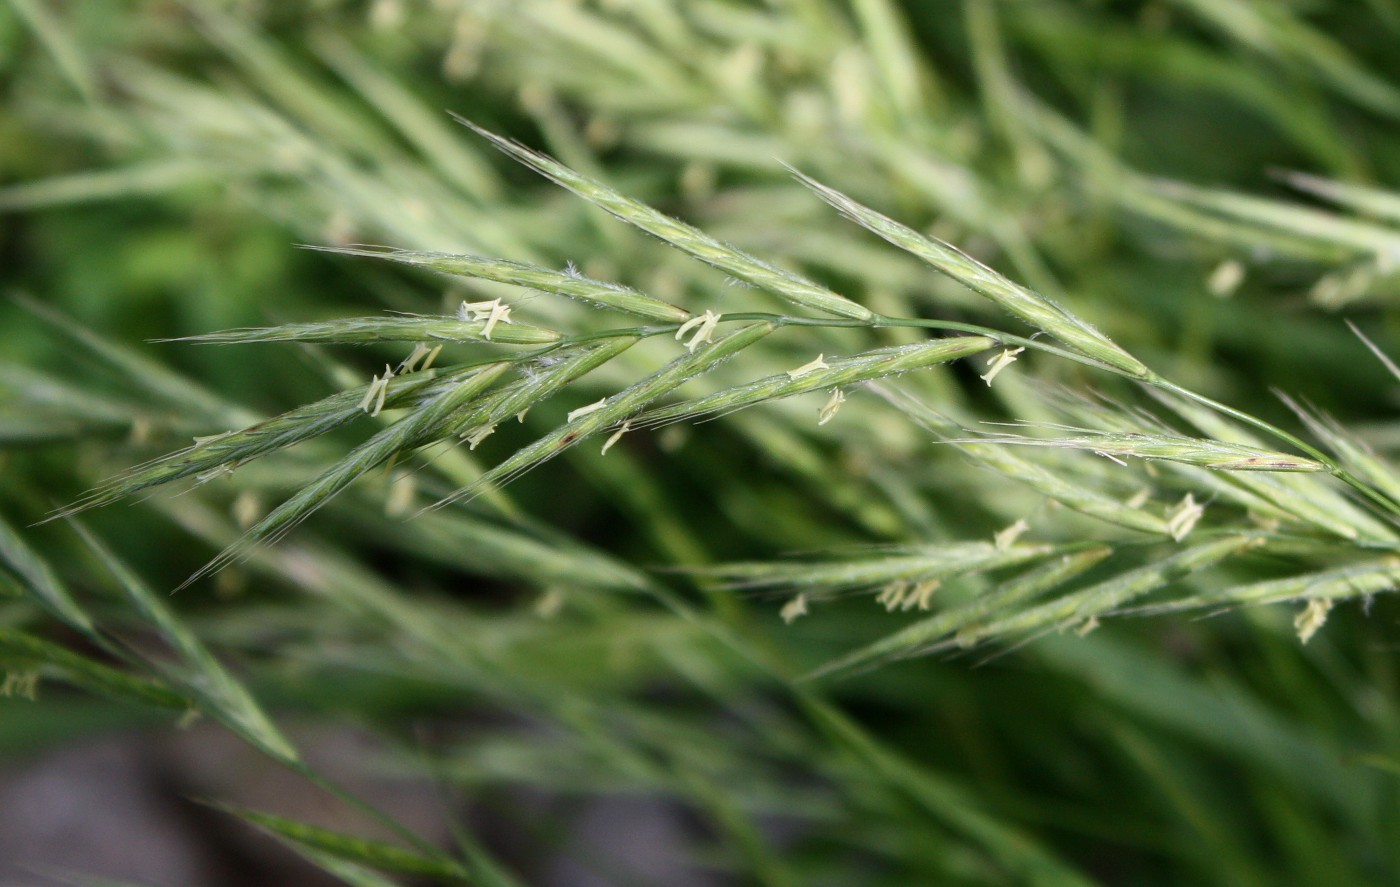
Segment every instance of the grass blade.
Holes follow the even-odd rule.
[[[95,536],[75,521],[73,526],[104,567],[115,579],[126,600],[158,631],[162,639],[177,652],[186,670],[181,681],[185,689],[201,702],[202,711],[222,723],[256,748],[283,764],[298,765],[300,757],[294,746],[276,727],[251,694],[219,661],[163,600],[148,587]]]
[[[65,624],[88,636],[95,635],[95,625],[91,618],[76,602],[51,568],[4,520],[0,518],[0,562],[20,578],[36,600],[45,610]]]
[[[188,711],[192,705],[192,699],[161,682],[137,676],[76,653],[62,646],[19,630],[0,627],[0,667],[7,669],[33,669],[48,677],[56,678],[77,688],[116,700],[177,711]]]
[[[372,869],[428,878],[447,883],[466,884],[473,882],[466,869],[459,863],[445,856],[431,857],[376,840],[355,837],[295,820],[230,805],[215,804],[215,808],[234,816],[289,844],[337,859],[366,866]]]

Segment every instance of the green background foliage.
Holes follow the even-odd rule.
[[[1346,323],[1391,354],[1400,256],[1400,5],[1368,2],[968,0],[714,0],[71,3],[9,0],[0,10],[0,662],[16,698],[0,699],[0,750],[12,758],[135,724],[168,732],[195,710],[349,807],[360,803],[305,761],[283,721],[367,724],[392,747],[391,765],[449,786],[464,821],[449,849],[391,825],[384,841],[355,838],[266,812],[221,806],[345,882],[537,883],[577,821],[530,808],[525,791],[561,800],[660,796],[690,817],[674,865],[736,884],[1393,884],[1400,875],[1400,678],[1396,670],[1395,379]],[[354,409],[368,380],[411,350],[346,322],[499,299],[573,348],[649,323],[649,336],[468,449],[453,429],[422,434],[425,405],[406,394],[376,418]],[[652,405],[686,421],[632,430],[603,456],[603,432],[499,486],[489,471],[572,422],[568,415],[687,355],[666,326],[569,299],[535,266],[632,288],[690,313],[776,317],[778,329]],[[802,366],[925,341],[942,323],[992,329],[1031,348],[987,385],[985,355],[845,390],[850,402],[818,426],[825,390],[693,420],[697,399]],[[32,525],[113,476],[203,438],[268,420],[295,431],[310,425],[304,404],[355,419],[262,460],[232,450],[208,464],[236,467],[41,526]],[[348,487],[275,545],[241,545],[237,562],[166,595],[373,434],[391,434],[384,459],[345,466]],[[300,245],[464,253],[533,266],[529,289]],[[1119,364],[1063,359],[1076,342],[1006,303],[1023,292],[1085,320],[1156,375],[1139,385]],[[739,249],[900,323],[837,323],[735,269]],[[718,269],[599,211],[604,185],[637,202],[608,207],[635,225],[649,204],[724,243]],[[495,360],[545,386],[559,356],[469,337],[445,344],[439,374]],[[1227,445],[1322,459],[1317,474],[1215,471]],[[283,324],[316,324],[317,343],[153,342]],[[890,220],[955,245],[1017,283],[978,284],[952,253],[917,254]],[[449,112],[558,158],[547,182],[453,120]],[[614,847],[586,861],[607,882],[626,883],[636,848]],[[1194,391],[1259,419],[1241,423],[1203,409]],[[923,607],[899,583],[939,582]],[[779,614],[799,593],[810,612],[789,622]],[[475,496],[416,513],[465,487]],[[849,198],[808,189],[792,169]],[[1020,540],[992,541],[1022,519]]]

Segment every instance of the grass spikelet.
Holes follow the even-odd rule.
[[[474,429],[495,426],[512,417],[517,417],[532,406],[550,397],[575,380],[610,361],[630,348],[640,339],[635,334],[610,337],[570,355],[560,357],[546,366],[530,369],[523,378],[482,399],[481,403],[455,420],[448,433],[461,435]]]
[[[1031,569],[962,604],[921,620],[875,642],[826,664],[808,677],[815,678],[851,670],[868,664],[920,654],[948,640],[962,629],[1004,612],[1013,612],[1014,608],[1053,590],[1101,563],[1112,554],[1112,548],[1096,547],[1082,551],[1068,553]]]
[[[929,238],[794,170],[799,181],[848,218],[891,243],[919,257],[934,267],[992,301],[1008,312],[1052,336],[1081,354],[1140,379],[1153,378],[1148,368],[1094,328],[1054,302],[1019,285],[950,245]]]
[[[355,480],[397,455],[444,438],[462,410],[479,397],[511,367],[511,363],[499,362],[484,366],[357,447],[247,530],[241,537],[188,579],[185,585],[236,560],[250,546],[263,539],[280,537]]]
[[[793,371],[782,372],[748,384],[734,387],[697,399],[647,412],[634,422],[634,426],[655,425],[716,413],[725,413],[759,403],[788,397],[807,392],[853,385],[944,363],[993,348],[998,343],[987,337],[968,336],[939,339],[911,345],[882,348],[844,358],[833,359],[818,369],[811,369],[794,375]]]
[[[1400,473],[1390,461],[1383,458],[1359,436],[1350,432],[1329,416],[1321,414],[1298,403],[1286,395],[1279,393],[1280,398],[1306,425],[1315,438],[1325,443],[1344,465],[1396,501],[1400,501]]]
[[[809,598],[844,591],[863,590],[898,583],[920,582],[986,572],[1014,566],[1053,555],[1057,551],[1054,546],[1039,544],[1010,545],[1002,548],[982,541],[926,547],[906,547],[880,552],[854,552],[842,558],[727,564],[707,570],[706,574],[721,580],[732,588],[746,590],[766,590],[779,589],[809,592]]]
[[[1247,507],[1289,522],[1300,522],[1346,539],[1368,539],[1393,544],[1398,537],[1394,528],[1344,495],[1321,476],[1313,473],[1232,472],[1227,474],[1199,470],[1196,475],[1201,481],[1225,496]],[[1213,411],[1171,396],[1162,395],[1159,399],[1199,431],[1220,442],[1255,447],[1261,443],[1258,438]]]
[[[856,320],[868,320],[873,316],[870,310],[792,272],[786,271],[715,239],[693,227],[663,214],[565,166],[549,157],[510,140],[494,134],[455,114],[457,120],[510,156],[614,216],[731,275],[768,291],[797,306]]]
[[[151,461],[103,483],[72,505],[45,518],[51,520],[108,504],[152,487],[226,466],[238,466],[306,440],[325,434],[363,417],[362,403],[369,385],[338,393],[235,432],[202,439],[194,445]],[[397,378],[385,395],[384,408],[395,408],[416,403],[441,393],[477,370],[472,368],[454,370],[440,377],[410,375]]]
[[[957,445],[959,449],[994,471],[1036,490],[1051,500],[1080,513],[1124,528],[1156,535],[1170,535],[1170,530],[1163,519],[1130,502],[1121,502],[1072,477],[1041,464],[1022,458],[1006,449],[993,444],[967,442]]]
[[[998,434],[979,438],[982,442],[999,444],[1079,449],[1116,459],[1133,457],[1151,461],[1160,460],[1192,465],[1219,471],[1323,472],[1330,470],[1328,466],[1311,459],[1216,440],[1157,434],[1114,432],[1084,432],[1073,437],[1039,438]],[[971,443],[976,441],[960,440],[952,443]]]
[[[1352,598],[1392,591],[1400,585],[1400,560],[1392,556],[1283,578],[1235,585],[1224,589],[1183,596],[1167,602],[1145,606],[1133,612],[1156,614],[1213,608],[1225,608],[1286,602],[1302,599],[1330,599]]]
[[[1007,638],[1049,628],[1065,628],[1108,615],[1132,601],[1259,544],[1261,540],[1257,535],[1225,538],[1203,543],[1168,557],[1050,601],[980,625],[963,629],[958,635],[959,645],[967,646],[991,639]]]
[[[176,341],[218,344],[265,342],[305,342],[361,345],[382,342],[488,342],[500,344],[544,345],[556,342],[562,337],[558,332],[535,326],[495,320],[467,320],[448,317],[401,316],[380,318],[372,317],[338,319],[315,323],[296,323],[264,328],[243,328],[160,341]]]
[[[598,306],[657,321],[680,323],[690,319],[690,312],[629,287],[588,278],[576,272],[552,270],[526,263],[439,252],[417,252],[402,250],[376,250],[357,248],[312,247],[321,251],[358,256],[373,257],[462,277],[495,281],[585,301]]]
[[[1081,513],[1121,527],[1162,536],[1170,535],[1165,520],[1133,504],[1121,502],[1062,472],[1021,457],[1008,448],[966,437],[954,445],[989,469],[1041,492],[1049,499]],[[908,393],[892,386],[880,385],[876,388],[887,401],[945,441],[951,440],[951,436],[968,431],[940,415]]]
[[[746,326],[693,352],[678,357],[664,367],[605,400],[602,406],[567,422],[549,434],[513,454],[470,485],[456,491],[433,506],[438,508],[473,495],[486,485],[509,479],[547,461],[578,442],[627,419],[651,401],[672,391],[691,378],[705,372],[756,342],[777,328],[773,323],[763,322]]]

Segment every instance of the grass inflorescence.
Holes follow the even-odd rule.
[[[643,856],[692,861],[721,883],[1089,884],[1099,882],[1393,884],[1399,871],[1393,780],[1400,702],[1389,662],[1400,539],[1390,328],[1400,276],[1391,49],[1400,21],[1388,4],[1213,2],[1111,4],[804,0],[800,3],[322,3],[313,10],[192,2],[124,11],[14,0],[0,10],[1,68],[10,78],[0,182],[16,321],[0,323],[0,509],[0,747],[31,751],[86,724],[203,717],[377,826],[368,838],[235,797],[212,813],[254,827],[344,883],[536,883],[575,863],[608,882],[680,882],[691,872],[630,870]],[[325,776],[288,722],[351,720],[389,738],[389,771],[425,774],[453,790],[454,846],[446,850]],[[643,797],[666,834],[648,853],[590,838],[588,810]]]
[[[877,330],[881,327],[973,328],[961,323],[894,317],[843,307],[845,300],[792,274],[762,271],[774,267],[618,193],[548,157],[472,127],[492,144],[591,202],[695,258],[746,278],[797,306],[839,315],[839,320],[750,312],[691,315],[632,288],[607,285],[570,273],[466,256],[351,250],[352,255],[380,257],[461,276],[527,286],[670,323],[641,328],[608,328],[573,337],[514,322],[500,298],[463,306],[489,319],[363,318],[186,337],[203,342],[307,341],[342,344],[408,340],[420,349],[443,341],[547,345],[544,349],[436,375],[387,371],[366,389],[346,392],[248,429],[213,437],[98,488],[80,504],[85,508],[199,472],[206,476],[343,424],[359,412],[377,416],[384,407],[409,409],[256,523],[188,582],[233,562],[259,541],[279,539],[350,484],[385,464],[434,445],[466,443],[473,451],[510,417],[519,418],[579,379],[626,353],[640,340],[669,334],[685,346],[671,361],[615,393],[569,411],[565,422],[437,500],[437,509],[514,480],[583,441],[611,430],[603,455],[625,432],[718,415],[814,391],[832,392],[816,423],[831,421],[849,389],[1004,347],[982,378],[988,386],[1025,348],[1066,355],[1040,341],[997,330],[879,348],[828,361],[823,353],[797,367],[664,406],[647,408],[745,352],[783,327]],[[1392,512],[1400,509],[1386,487],[1363,479],[1386,476],[1356,448],[1336,448],[1336,458],[1305,444],[1307,456],[1268,449],[1234,427],[1240,418],[1289,445],[1298,438],[1260,419],[1217,404],[1159,376],[1067,308],[1001,276],[952,247],[936,243],[804,176],[801,181],[829,204],[1056,339],[1109,375],[1122,375],[1184,405],[1185,415],[1218,437],[1191,437],[1159,421],[1099,414],[1100,405],[1087,399],[1077,406],[1077,416],[1102,428],[1046,425],[1041,436],[989,433],[944,439],[1079,512],[1182,541],[1194,530],[1206,510],[1191,497],[1153,519],[1131,505],[1118,509],[1110,498],[1073,488],[990,450],[1011,445],[1086,451],[1127,467],[1127,459],[1167,463],[1218,473],[1317,473],[1341,476]],[[982,629],[958,628],[960,642],[1010,639],[1038,629],[1098,620],[1186,575],[1172,566],[1179,560],[1195,569],[1268,544],[1268,535],[1253,529],[1233,542],[1201,543],[1210,558],[1180,553],[1149,567],[1126,566],[1119,576],[1082,590],[1066,583],[1057,598],[1029,609],[1019,594],[1005,598],[1021,612],[987,613]],[[812,573],[782,562],[760,569],[764,587],[790,587],[817,601],[824,592],[938,578],[885,554],[866,573],[849,567]],[[1301,489],[1220,481],[1268,498],[1285,511]],[[732,583],[754,568],[721,568],[712,576]],[[1001,545],[988,570],[1009,565]],[[1295,505],[1291,516],[1303,519],[1310,511]],[[1044,545],[1027,549],[1050,555],[1057,549]],[[1341,461],[1359,464],[1355,475]]]

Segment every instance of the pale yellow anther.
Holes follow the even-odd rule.
[[[941,580],[935,579],[921,581],[915,588],[915,594],[918,600],[918,606],[920,610],[928,610],[930,607],[931,596],[941,585]]]
[[[1221,262],[1212,272],[1207,279],[1207,287],[1212,294],[1223,299],[1233,294],[1243,282],[1245,275],[1244,265],[1236,259],[1229,259]]]
[[[432,350],[429,346],[423,343],[416,343],[410,355],[403,360],[399,367],[399,372],[404,373],[410,373],[415,372],[418,363],[430,354]]]
[[[39,675],[38,671],[25,671],[23,672],[6,672],[3,683],[0,683],[0,697],[15,698],[25,698],[31,701],[36,700]]]
[[[143,417],[132,418],[128,439],[130,445],[137,448],[142,447],[148,443],[154,430],[154,424],[148,419]]]
[[[195,475],[197,483],[203,484],[223,476],[230,476],[234,473],[237,463],[230,463],[225,465],[217,466]]]
[[[473,450],[488,437],[495,432],[496,425],[484,425],[469,430],[462,435],[462,439],[468,443],[469,450]]]
[[[389,492],[385,504],[385,515],[389,517],[395,517],[407,514],[414,502],[416,494],[416,483],[415,476],[411,473],[404,472],[397,475],[391,483]]]
[[[376,0],[371,5],[369,13],[370,26],[375,30],[382,31],[397,29],[403,25],[406,11],[402,0]]]
[[[927,612],[930,608],[932,595],[941,585],[941,581],[937,579],[928,579],[915,584],[904,598],[901,609],[905,611],[916,609]]]
[[[1024,351],[1025,347],[1019,347],[1015,349],[1004,349],[994,358],[990,361],[988,371],[979,377],[990,387],[995,377],[1016,360],[1017,356]]]
[[[263,515],[263,507],[260,497],[254,492],[250,490],[244,490],[235,497],[231,506],[231,512],[238,527],[245,529],[252,526]]]
[[[1326,598],[1315,598],[1308,601],[1304,607],[1294,619],[1294,626],[1301,643],[1306,644],[1317,631],[1325,624],[1329,613],[1333,606],[1333,600]]]
[[[565,600],[563,593],[557,589],[548,589],[535,602],[532,608],[536,616],[546,619],[553,618],[564,608]]]
[[[817,423],[819,426],[827,424],[836,414],[846,399],[846,396],[841,389],[833,389],[832,393],[827,401],[819,410]]]
[[[389,382],[394,376],[393,370],[386,364],[385,372],[382,377],[377,375],[373,377],[372,381],[358,408],[372,416],[378,416],[384,406]]]
[[[876,603],[884,607],[889,611],[893,611],[901,605],[909,588],[909,583],[902,581],[897,581],[886,585],[876,597]]]
[[[1204,506],[1195,502],[1193,495],[1188,493],[1168,517],[1167,530],[1175,541],[1181,541],[1189,534],[1204,513]]]
[[[780,611],[780,616],[785,624],[790,624],[800,617],[809,613],[806,593],[800,593],[783,605]]]
[[[824,358],[824,354],[819,354],[815,359],[797,368],[787,371],[787,373],[791,378],[795,379],[821,369],[830,369]]]
[[[674,337],[679,341],[692,330],[696,331],[689,342],[685,343],[687,350],[693,352],[698,346],[711,340],[721,316],[708,309],[701,316],[693,317],[679,326]]]
[[[567,414],[566,421],[571,422],[580,417],[587,415],[603,408],[607,403],[607,398],[603,398],[595,402],[576,409]]]
[[[1025,519],[1018,519],[1015,523],[994,534],[994,547],[998,550],[1004,550],[1008,548],[1030,527]]]
[[[482,333],[483,338],[489,341],[497,323],[511,323],[510,307],[505,305],[498,298],[493,300],[470,303],[464,301],[460,307],[458,313],[459,317],[476,321],[484,321]]]
[[[606,454],[610,448],[620,440],[624,434],[631,430],[631,426],[629,421],[624,421],[620,427],[606,440],[601,449],[600,454]]]
[[[437,357],[440,353],[442,349],[443,345],[437,345],[430,350],[420,368],[420,372],[424,372],[431,368]]]
[[[226,431],[218,434],[206,436],[194,436],[193,441],[196,446],[203,446],[230,436],[234,433],[231,431]]]

